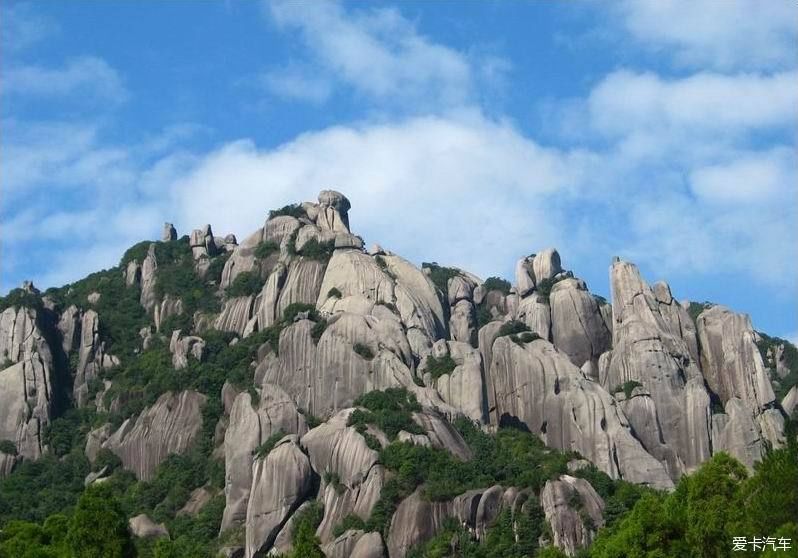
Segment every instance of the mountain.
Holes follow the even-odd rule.
[[[41,294],[30,282],[0,300],[0,542],[0,557],[31,537],[58,556],[94,535],[104,555],[176,556],[281,554],[296,556],[528,556],[584,553],[603,526],[596,549],[610,548],[613,535],[629,527],[643,504],[682,498],[682,486],[721,468],[745,491],[790,446],[794,458],[794,422],[788,417],[798,405],[798,351],[790,343],[754,331],[749,317],[718,305],[678,302],[664,281],[649,285],[634,264],[615,259],[610,266],[611,303],[592,293],[551,248],[519,259],[513,285],[495,276],[484,280],[464,270],[427,263],[420,268],[377,244],[367,250],[348,224],[349,199],[327,189],[313,202],[272,210],[263,226],[239,244],[233,235],[215,236],[209,224],[180,238],[168,223],[160,241],[138,243],[126,252],[117,267]],[[84,520],[97,508],[119,524]]]

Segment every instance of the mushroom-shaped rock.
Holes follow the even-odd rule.
[[[141,514],[129,519],[129,528],[132,535],[139,538],[155,538],[168,537],[169,534],[164,524],[156,524],[150,517],[145,514]]]
[[[349,232],[348,210],[352,207],[349,201],[342,193],[332,190],[324,190],[319,193],[318,200],[318,214],[316,218],[316,224],[323,230],[329,230],[337,232]]]
[[[541,494],[541,503],[546,519],[551,527],[554,545],[561,549],[569,556],[574,556],[579,549],[587,547],[592,541],[597,530],[604,524],[603,515],[605,503],[586,480],[563,474],[558,480],[547,481]]]
[[[308,457],[301,451],[296,435],[288,435],[278,442],[276,446],[263,458],[256,459],[253,465],[252,475],[253,481],[246,516],[246,557],[250,558],[268,550],[272,545],[280,529],[306,496],[312,485],[312,471]]]

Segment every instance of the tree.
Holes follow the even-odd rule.
[[[109,488],[101,485],[88,488],[80,498],[70,521],[67,536],[67,544],[74,558],[128,558],[132,553],[132,547],[127,528],[127,520]]]

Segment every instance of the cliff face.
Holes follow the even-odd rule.
[[[451,423],[463,416],[489,432],[510,424],[534,434],[550,448],[578,453],[610,477],[667,489],[714,454],[726,450],[751,469],[766,447],[783,444],[785,413],[796,407],[795,386],[778,402],[749,318],[718,306],[703,310],[695,321],[663,282],[649,286],[632,263],[616,261],[610,266],[611,305],[590,293],[585,283],[564,268],[558,251],[549,249],[517,261],[514,287],[483,280],[463,270],[426,265],[422,269],[377,245],[368,250],[349,229],[349,201],[339,192],[322,191],[317,202],[284,208],[238,245],[233,237],[214,237],[209,225],[187,237],[185,270],[196,284],[191,292],[174,292],[169,275],[180,262],[159,256],[157,250],[183,243],[169,224],[162,240],[137,251],[117,272],[144,317],[132,335],[138,345],[121,359],[108,351],[102,310],[72,305],[57,309],[45,332],[37,310],[13,305],[0,313],[0,441],[8,441],[0,452],[0,475],[9,475],[19,460],[35,460],[49,450],[42,434],[55,413],[53,385],[68,386],[74,407],[94,406],[101,413],[124,413],[134,393],[125,393],[115,371],[163,347],[169,347],[170,374],[189,374],[214,354],[257,339],[243,373],[252,385],[203,391],[203,387],[164,392],[123,420],[117,429],[108,424],[91,431],[85,451],[93,461],[103,447],[111,451],[140,479],[149,480],[168,454],[188,452],[196,443],[209,399],[220,400],[225,408],[215,428],[213,456],[225,462],[223,531],[242,528],[245,555],[289,549],[296,516],[308,500],[318,500],[325,510],[316,532],[328,556],[403,556],[413,546],[434,536],[448,518],[456,517],[479,538],[501,513],[524,514],[539,498],[554,543],[570,555],[590,542],[603,517],[604,502],[585,480],[565,475],[548,480],[538,495],[523,488],[489,487],[432,503],[417,490],[398,502],[384,532],[366,531],[356,521],[340,534],[335,528],[350,517],[368,521],[393,475],[380,461],[378,450],[394,440],[372,424],[367,431],[349,423],[358,398],[375,390],[403,388],[421,405],[412,415],[416,425],[395,439],[444,450],[459,460],[472,459],[471,450]],[[73,363],[62,371],[55,365],[54,352]],[[279,438],[266,456],[257,453],[273,437]],[[789,375],[783,362],[773,374],[781,380]],[[207,336],[224,336],[221,344]]]

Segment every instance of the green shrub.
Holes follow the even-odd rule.
[[[354,352],[362,357],[367,360],[372,360],[375,356],[372,350],[368,346],[361,343],[355,343],[353,347]]]
[[[412,418],[412,413],[419,412],[421,408],[414,395],[403,388],[389,388],[384,391],[373,391],[362,395],[354,401],[354,406],[365,407],[366,410],[358,409],[351,414],[348,420],[348,426],[354,426],[363,433],[367,425],[373,424],[385,433],[389,440],[394,440],[401,430],[416,434],[424,433]]]
[[[260,276],[258,272],[250,271],[246,271],[237,275],[231,284],[227,287],[226,292],[227,296],[233,298],[233,297],[252,296],[257,295],[261,290],[265,282]]]
[[[311,330],[311,336],[314,342],[318,343],[321,337],[326,329],[328,325],[327,320],[320,320],[315,323]]]
[[[438,359],[430,354],[427,358],[424,372],[427,372],[431,374],[433,381],[444,375],[449,374],[454,371],[456,364],[450,355],[446,355]]]
[[[269,211],[269,220],[279,216],[289,216],[299,218],[307,217],[306,211],[302,208],[300,204],[290,204],[277,209]]]
[[[0,452],[5,454],[14,456],[17,455],[17,451],[16,445],[13,441],[9,440],[0,440]]]
[[[342,298],[342,294],[340,290],[334,287],[329,290],[327,294],[328,298]]]
[[[476,311],[476,317],[478,325],[480,328],[494,320],[490,310],[487,306],[484,301],[478,305]]]
[[[296,302],[288,305],[283,312],[283,321],[289,324],[293,322],[298,314],[305,312],[308,312],[308,319],[315,321],[320,320],[320,317],[314,305]]]
[[[536,284],[536,291],[538,295],[539,302],[548,303],[551,291],[554,285],[562,279],[562,277],[558,278],[547,278],[540,281]]]
[[[448,293],[448,282],[450,279],[460,275],[460,271],[458,269],[440,266],[435,262],[424,262],[422,265],[422,269],[429,269],[429,278],[438,289],[445,295]]]
[[[510,334],[510,339],[515,343],[520,346],[524,346],[526,344],[542,338],[538,334],[534,332],[527,331],[517,335],[515,334]]]
[[[273,254],[279,253],[280,247],[276,242],[266,240],[261,242],[255,247],[254,252],[254,256],[259,259],[266,259]]]
[[[612,391],[612,393],[624,392],[626,399],[631,399],[632,393],[636,387],[644,387],[641,383],[635,380],[629,380],[620,385],[615,387]]]
[[[700,303],[690,301],[688,308],[688,313],[694,322],[697,322],[698,317],[703,311],[708,309],[714,306],[715,304],[707,301]]]
[[[320,547],[320,540],[315,533],[323,518],[324,512],[322,504],[315,500],[309,503],[296,517],[294,525],[292,551],[287,558],[326,558]]]
[[[333,536],[337,538],[348,530],[366,530],[366,523],[361,517],[353,513],[350,513],[337,525],[333,528]]]
[[[511,288],[511,284],[507,281],[501,278],[495,276],[487,278],[483,284],[483,286],[487,292],[494,291],[494,290],[499,291],[506,295],[509,294]]]
[[[512,320],[503,324],[500,328],[498,332],[497,337],[509,336],[510,335],[515,335],[530,331],[529,327],[523,322],[516,320]]]
[[[253,455],[255,455],[256,459],[262,459],[266,457],[282,438],[284,438],[286,434],[281,429],[271,435],[265,442],[261,444],[253,451]]]
[[[323,479],[326,484],[332,487],[340,495],[346,487],[342,484],[338,473],[330,471],[325,471],[323,475]]]
[[[39,309],[42,307],[41,295],[31,293],[20,288],[12,289],[5,297],[0,297],[0,313],[9,307]]]
[[[316,260],[323,262],[327,262],[333,254],[334,248],[334,240],[323,242],[320,243],[316,238],[310,238],[303,246],[299,253],[303,257]]]

